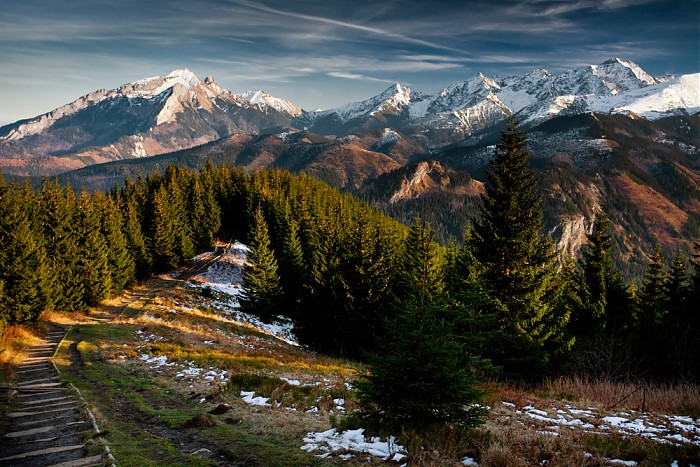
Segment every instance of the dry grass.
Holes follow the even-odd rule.
[[[574,377],[572,378],[561,378],[548,382],[544,387],[544,391],[552,396],[573,398],[601,405],[606,409],[617,409],[624,408],[670,414],[700,416],[700,386],[692,384],[662,384],[645,383],[635,384],[621,383],[609,381],[590,380]]]
[[[28,325],[12,324],[4,327],[0,336],[0,383],[9,383],[14,377],[14,370],[26,356],[26,350],[32,346],[41,342],[42,328],[40,324]]]

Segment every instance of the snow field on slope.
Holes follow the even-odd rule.
[[[288,319],[280,316],[274,323],[265,323],[257,317],[240,311],[238,297],[244,292],[243,283],[243,269],[247,265],[246,258],[250,250],[247,246],[239,242],[224,247],[224,251],[207,269],[204,273],[198,275],[189,282],[190,286],[202,289],[208,289],[218,292],[217,296],[212,299],[210,305],[225,315],[231,322],[253,328],[265,334],[270,335],[291,345],[299,346],[293,331],[293,323]],[[195,261],[216,255],[220,252],[217,250],[196,256]]]

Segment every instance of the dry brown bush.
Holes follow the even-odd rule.
[[[570,378],[560,378],[547,382],[544,387],[544,391],[551,395],[572,397],[601,405],[606,409],[614,409],[624,408],[656,412],[669,414],[700,415],[700,386],[686,383],[665,384],[659,383],[645,383],[633,384],[616,382],[605,380],[589,380],[576,377]]]

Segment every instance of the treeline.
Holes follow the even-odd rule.
[[[196,253],[210,249],[215,237],[245,239],[252,248],[241,307],[270,321],[280,314],[293,318],[299,341],[316,350],[358,359],[393,351],[396,362],[411,357],[401,353],[418,347],[401,341],[409,335],[413,342],[441,341],[422,356],[433,355],[429,374],[443,374],[446,388],[451,377],[438,369],[497,367],[506,376],[530,380],[565,369],[590,376],[624,379],[639,377],[694,380],[700,369],[700,264],[679,257],[671,270],[665,270],[659,253],[653,259],[638,291],[624,282],[610,260],[612,238],[605,218],[600,217],[579,260],[560,265],[550,240],[542,236],[542,213],[524,136],[512,125],[501,137],[478,215],[466,229],[462,245],[438,246],[428,225],[418,222],[409,229],[370,209],[367,205],[309,177],[276,170],[247,172],[232,167],[207,164],[199,171],[175,167],[135,180],[107,193],[78,193],[47,180],[39,190],[0,180],[0,323],[31,322],[45,309],[82,310],[119,293],[134,282],[187,263]]]

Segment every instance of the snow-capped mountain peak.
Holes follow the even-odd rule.
[[[263,111],[267,108],[271,108],[281,112],[286,113],[292,116],[297,117],[301,116],[303,111],[300,107],[283,99],[274,97],[261,90],[251,90],[238,95],[251,104],[258,106]]]
[[[184,69],[178,69],[173,71],[167,75],[166,79],[169,78],[179,80],[183,80],[190,86],[194,86],[199,84],[200,80],[195,74],[185,67]]]
[[[389,87],[381,93],[366,100],[349,103],[343,106],[319,112],[315,112],[308,115],[315,120],[333,115],[337,118],[343,121],[348,121],[356,118],[375,115],[380,113],[384,114],[397,115],[401,113],[414,103],[423,100],[426,96],[398,83]]]

